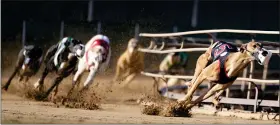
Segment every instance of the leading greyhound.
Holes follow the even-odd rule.
[[[238,76],[243,70],[250,62],[255,60],[261,65],[267,64],[271,57],[272,53],[264,48],[261,43],[260,43],[253,40],[248,43],[241,46],[239,51],[236,46],[229,43],[221,41],[217,41],[209,47],[207,51],[198,58],[195,71],[194,77],[191,81],[191,87],[185,97],[179,100],[178,99],[179,103],[183,103],[187,109],[191,108],[197,104],[208,98],[217,92],[218,92],[216,96],[213,101],[216,106],[218,103],[218,98],[223,92],[227,88],[235,81]],[[197,88],[204,80],[208,80],[217,84],[213,86],[206,92],[194,101],[191,101],[194,92]]]

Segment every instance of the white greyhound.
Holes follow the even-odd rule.
[[[109,38],[107,36],[98,34],[99,35],[96,35],[89,40],[85,46],[85,52],[82,58],[79,59],[78,68],[78,69],[74,76],[72,83],[72,87],[68,93],[67,97],[71,93],[75,86],[77,82],[80,82],[80,79],[82,75],[85,71],[89,71],[89,74],[85,82],[84,82],[82,90],[86,89],[90,88],[89,87],[93,82],[94,76],[96,75],[97,71],[100,72],[104,72],[107,68],[109,64],[111,56],[111,51]]]

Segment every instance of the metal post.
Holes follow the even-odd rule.
[[[280,104],[280,90],[278,90],[278,101]]]
[[[193,9],[192,17],[191,24],[192,27],[196,27],[197,23],[198,7],[198,1],[200,0],[194,0]]]
[[[138,40],[139,40],[139,31],[140,27],[139,29],[139,24],[136,24],[135,27],[135,33],[134,38]]]
[[[61,40],[64,36],[64,21],[61,21],[60,34],[60,38]]]
[[[243,78],[247,78],[248,70],[247,66],[243,71]],[[241,91],[244,92],[245,88],[245,85],[246,81],[242,81],[241,87]]]
[[[226,98],[229,98],[229,93],[230,91],[228,87],[226,90]]]
[[[251,61],[251,62],[250,66],[251,64],[250,69],[250,73],[249,78],[251,79],[253,77],[254,65],[254,61]],[[251,89],[251,83],[252,85],[251,81],[248,86],[247,99],[250,99]]]
[[[89,0],[88,7],[88,19],[87,17],[88,22],[91,22],[93,19],[93,2],[94,4],[93,0]]]
[[[97,34],[101,34],[101,22],[99,21],[97,25]]]
[[[177,26],[173,26],[173,32],[178,32],[178,30]]]
[[[22,29],[22,46],[24,47],[25,46],[26,36],[26,23],[24,19]]]
[[[254,89],[255,87],[255,93],[256,91],[255,95],[255,99],[254,110],[254,114],[256,112],[258,100],[258,92],[259,94],[258,89],[256,85],[257,84],[253,84],[255,85]],[[251,85],[251,82],[250,83]]]
[[[267,77],[268,67],[268,63],[264,65],[263,75],[263,79],[264,81]],[[264,91],[266,86],[265,82],[263,82],[261,86],[262,91]]]

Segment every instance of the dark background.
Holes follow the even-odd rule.
[[[185,1],[94,1],[94,14],[92,22],[87,22],[88,5],[88,1],[6,1],[1,2],[1,14],[2,18],[1,23],[2,32],[1,37],[2,49],[2,58],[9,60],[13,57],[10,56],[11,51],[18,52],[21,46],[22,21],[26,20],[27,33],[26,42],[30,44],[38,44],[47,49],[50,45],[59,41],[60,22],[64,20],[65,26],[65,36],[72,36],[76,38],[81,39],[84,43],[96,34],[96,25],[99,20],[102,24],[102,32],[111,38],[112,44],[118,43],[118,45],[114,45],[112,50],[117,53],[114,57],[118,57],[125,47],[128,40],[134,36],[134,27],[136,23],[140,23],[140,32],[150,32],[155,33],[168,32],[172,32],[172,27],[176,25],[179,31],[184,31],[206,29],[222,29],[220,28],[233,29],[262,30],[268,30],[279,31],[279,0],[247,1],[234,1],[226,0],[212,1],[200,0],[198,7],[198,20],[197,27],[191,27],[191,23],[193,4],[193,0]],[[251,34],[232,34],[224,33],[218,35],[219,38],[240,39],[251,40]],[[261,35],[257,34],[256,40],[279,41],[278,35]],[[272,58],[270,69],[279,70],[279,57],[277,56]],[[194,65],[197,56],[190,62]],[[10,65],[9,63],[4,62],[1,66]],[[11,49],[10,46],[19,46]]]
[[[177,25],[179,30],[182,31],[204,29],[226,28],[239,29],[266,30],[279,30],[279,0],[269,1],[270,0],[259,1],[231,1],[227,0],[221,1],[212,1],[200,0],[199,2],[198,19],[197,28],[191,28],[191,18],[192,16],[193,0],[188,1],[110,1],[94,1],[94,18],[93,25],[96,21],[100,21],[105,25],[119,25],[125,24],[133,26],[135,23],[139,23],[141,27],[159,27],[161,32],[168,32],[172,31],[172,26]],[[85,25],[87,17],[88,7],[88,1],[6,1],[2,1],[2,40],[11,39],[21,32],[22,24],[23,19],[27,21],[27,29],[29,28],[36,27],[36,31],[41,30],[49,29],[52,27],[56,27],[52,31],[59,29],[60,21],[65,21],[65,24],[76,24]],[[33,31],[30,31],[27,34],[30,38]],[[271,40],[277,40],[277,37],[272,37]],[[31,26],[33,25],[37,24],[39,26]],[[53,25],[51,26],[45,26],[47,25]]]

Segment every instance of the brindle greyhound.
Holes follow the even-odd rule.
[[[17,61],[13,72],[6,83],[2,88],[3,89],[6,91],[8,90],[9,85],[10,85],[12,80],[15,76],[17,73],[19,77],[19,82],[21,82],[25,76],[25,78],[24,83],[28,82],[29,78],[37,73],[40,67],[42,60],[43,55],[43,51],[40,47],[33,45],[26,45],[28,46],[23,46],[25,47],[21,49],[18,55]]]
[[[198,58],[195,71],[194,77],[191,81],[191,87],[188,91],[187,95],[182,99],[177,101],[185,104],[187,108],[191,108],[197,104],[208,98],[217,92],[218,92],[216,96],[213,101],[214,105],[218,105],[218,98],[223,92],[227,88],[235,81],[238,76],[248,64],[252,61],[256,60],[261,65],[265,65],[271,57],[272,53],[264,48],[261,43],[253,41],[242,45],[239,51],[236,46],[230,44],[222,41],[217,41],[209,47],[207,51]],[[206,92],[194,101],[191,101],[194,92],[197,88],[204,80],[208,80],[217,84],[213,86]]]
[[[53,89],[55,86],[56,88],[53,97],[57,94],[58,88],[59,83],[65,78],[69,76],[72,73],[74,73],[75,68],[78,61],[78,57],[79,57],[83,56],[84,46],[81,41],[68,37],[65,37],[62,41],[57,44],[50,47],[47,52],[44,60],[45,68],[42,74],[40,79],[34,84],[34,87],[39,89],[39,91],[43,91],[43,85],[45,77],[47,76],[49,72],[53,72],[55,71],[57,76],[56,77],[52,84],[52,85],[47,91],[40,99],[43,99],[47,97]]]

